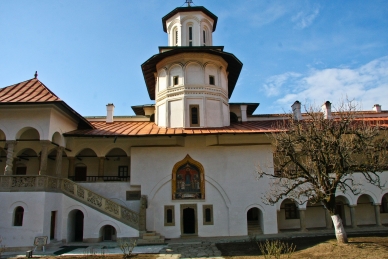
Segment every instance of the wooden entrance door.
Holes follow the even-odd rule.
[[[195,217],[195,210],[192,208],[187,208],[183,210],[183,233],[186,234],[195,234],[195,226],[196,222]]]

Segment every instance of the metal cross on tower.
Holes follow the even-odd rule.
[[[189,8],[191,3],[192,5],[192,0],[186,0],[186,2],[185,2],[188,6]]]

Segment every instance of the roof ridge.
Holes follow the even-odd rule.
[[[33,79],[26,80],[0,89],[0,102],[6,103],[7,102],[17,103],[18,102],[34,102],[63,101],[59,97],[50,90],[46,85],[36,78],[31,78]]]

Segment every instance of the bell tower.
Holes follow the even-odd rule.
[[[191,6],[190,1],[186,1],[189,6],[176,8],[162,18],[163,30],[168,34],[168,46],[159,47],[159,54],[154,55],[141,66],[150,98],[155,101],[155,122],[159,127],[178,128],[200,128],[223,127],[230,125],[229,99],[236,83],[243,64],[232,54],[223,51],[223,46],[213,46],[213,39],[212,34],[216,28],[218,17],[202,6]]]

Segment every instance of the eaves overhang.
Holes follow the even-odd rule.
[[[47,101],[43,102],[0,102],[0,106],[20,106],[27,105],[31,106],[38,105],[36,106],[49,105],[54,105],[57,107],[76,121],[78,121],[78,129],[95,129],[95,127],[87,120],[63,101]]]
[[[230,53],[218,50],[222,47],[208,46],[202,46],[200,47],[167,47],[172,49],[171,50],[157,54],[153,56],[141,65],[142,71],[149,95],[151,100],[155,100],[155,89],[156,79],[155,81],[156,66],[159,62],[166,58],[179,54],[184,53],[203,53],[215,55],[220,57],[224,59],[228,64],[227,70],[228,72],[228,98],[230,98],[233,92],[234,88],[236,84],[242,68],[243,64],[237,57]]]

